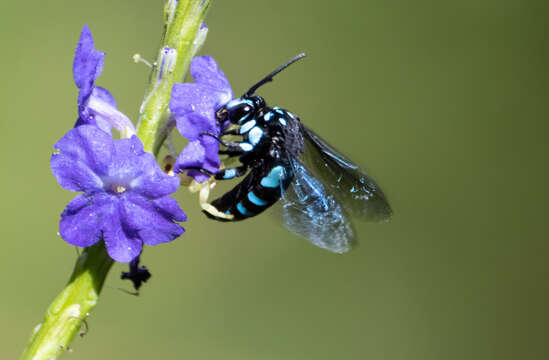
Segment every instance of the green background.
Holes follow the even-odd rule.
[[[186,234],[172,243],[146,250],[144,261],[154,274],[137,298],[117,290],[131,285],[118,279],[123,266],[114,266],[98,305],[89,318],[89,333],[72,344],[74,359],[549,359],[549,287],[547,203],[548,199],[548,82],[547,1],[214,1],[208,19],[210,33],[203,53],[214,55],[238,95],[259,78],[299,52],[306,51],[309,56],[260,90],[269,102],[292,110],[308,125],[374,175],[390,199],[395,216],[389,224],[356,223],[360,246],[342,257],[317,248],[287,232],[267,214],[235,225],[212,222],[200,214],[196,197],[182,191],[176,196],[189,217]],[[75,261],[75,250],[56,236],[60,211],[74,195],[60,188],[51,174],[48,163],[53,144],[75,123],[77,91],[71,73],[73,52],[83,23],[89,24],[98,48],[107,52],[104,71],[97,83],[113,92],[121,109],[135,121],[147,80],[148,68],[131,63],[135,52],[153,60],[162,30],[161,0],[93,1],[52,1],[0,2],[1,88],[0,152],[2,156],[0,251],[0,359],[14,359],[20,354],[32,328],[42,319],[46,307],[64,285]]]

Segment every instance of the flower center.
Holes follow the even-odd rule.
[[[117,184],[113,184],[111,187],[111,191],[116,192],[114,193],[120,194],[124,193],[127,189],[128,188],[122,185]]]

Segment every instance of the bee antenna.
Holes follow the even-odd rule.
[[[250,88],[244,95],[245,96],[249,96],[254,93],[257,89],[266,83],[272,81],[274,76],[276,75],[289,66],[294,63],[306,56],[306,54],[305,53],[301,53],[296,56],[272,72],[257,83]]]

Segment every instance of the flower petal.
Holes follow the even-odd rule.
[[[137,232],[127,231],[123,228],[119,211],[120,203],[113,205],[117,208],[109,218],[105,221],[103,234],[106,248],[110,257],[116,261],[124,263],[129,262],[141,253],[142,246],[142,242],[139,238]]]
[[[50,162],[50,166],[53,174],[57,180],[60,186],[68,190],[77,192],[81,191],[91,193],[101,190],[103,187],[103,182],[87,165],[81,162],[76,162],[71,158],[62,154],[57,154],[53,153],[51,157]]]
[[[189,167],[203,168],[214,173],[218,170],[220,163],[218,155],[219,145],[215,139],[199,134],[203,132],[207,132],[219,135],[226,124],[218,124],[215,114],[218,108],[233,98],[232,90],[224,74],[218,67],[214,59],[210,56],[194,57],[191,63],[191,73],[195,82],[191,84],[174,84],[169,107],[174,116],[179,133],[190,141],[180,154],[175,165],[175,171],[183,171]],[[187,174],[200,182],[205,181],[209,177],[196,170],[189,170]]]
[[[109,172],[114,181],[121,181],[125,183],[130,187],[132,192],[142,195],[149,199],[153,199],[167,195],[177,191],[180,181],[177,177],[166,175],[158,165],[153,155],[143,150],[143,145],[137,136],[133,136],[128,139],[120,139],[115,142],[116,154]]]
[[[110,124],[102,119],[97,120],[92,116],[90,114],[87,108],[85,108],[81,111],[79,111],[79,116],[76,122],[75,123],[74,127],[78,127],[84,125],[89,125],[96,126],[102,130],[110,134],[111,132],[111,128]]]
[[[195,58],[191,61],[190,72],[196,84],[202,84],[207,85],[224,93],[229,97],[228,101],[233,98],[232,89],[225,75],[218,67],[214,59],[210,56],[200,56]]]
[[[122,133],[130,132],[131,134],[135,134],[135,129],[130,119],[124,114],[117,109],[115,100],[111,94],[106,89],[99,87],[94,87],[91,94],[86,102],[86,109],[89,114],[94,115],[88,117],[100,128],[105,131],[110,133],[111,127],[113,127]]]
[[[215,111],[222,105],[231,99],[223,96],[223,94],[210,87],[194,84],[174,84],[172,91],[172,97],[169,106],[176,120],[178,129],[181,135],[190,140],[196,139],[201,131],[208,131],[218,134],[219,130],[216,122]]]
[[[194,83],[174,84],[170,104],[170,110],[175,116],[180,134],[190,140],[196,139],[200,131],[209,131],[218,134],[219,128],[216,122],[215,111],[221,106],[231,100],[233,96],[231,88],[224,74],[218,67],[214,59],[210,56],[194,57],[191,63],[191,74],[194,79]],[[194,119],[187,118],[194,115]],[[197,126],[197,130],[193,129]]]
[[[91,94],[95,80],[101,73],[103,68],[103,61],[104,53],[94,49],[94,42],[90,31],[87,25],[84,25],[76,48],[73,66],[73,75],[75,83],[80,90],[78,99],[78,103],[82,104],[89,95]]]
[[[174,167],[174,172],[179,173],[184,171],[190,167],[196,167],[201,168],[204,163],[206,159],[206,153],[205,149],[202,144],[199,140],[195,140],[188,143],[183,149],[176,160]],[[188,170],[188,176],[192,176],[197,181],[201,182],[206,181],[209,177],[203,174],[196,170]]]
[[[117,106],[116,100],[114,98],[107,89],[104,88],[99,86],[94,86],[93,92],[93,96],[97,98],[101,101],[111,106],[116,108]]]
[[[218,155],[219,149],[219,144],[217,140],[208,136],[206,136],[201,139],[202,146],[203,146],[205,150],[205,161],[202,167],[207,170],[214,173],[219,169],[220,164],[220,160]]]
[[[76,122],[75,127],[86,125],[93,125],[97,126],[102,130],[109,133],[111,132],[111,127],[115,127],[124,136],[135,134],[135,129],[129,118],[117,109],[115,100],[112,96],[106,89],[94,86],[96,78],[102,73],[104,53],[94,49],[94,41],[89,29],[86,24],[83,28],[75,53],[73,65],[73,74],[76,85],[80,89],[78,97],[78,107],[79,117]]]
[[[219,145],[216,140],[210,137],[204,136],[199,140],[195,140],[188,143],[184,148],[176,160],[174,167],[174,172],[179,173],[184,171],[190,167],[195,167],[202,168],[212,173],[216,173],[219,169],[220,164],[220,160],[218,156]],[[209,177],[196,170],[188,170],[188,175],[194,178],[196,181],[201,182],[206,181]]]
[[[60,225],[59,229],[61,237],[70,244],[83,247],[91,246],[101,239],[102,231],[102,225],[106,219],[113,215],[113,207],[109,197],[103,194],[99,194],[90,198],[81,194],[71,200],[61,215]]]
[[[60,185],[69,190],[76,191],[94,192],[102,187],[101,175],[106,174],[114,151],[114,144],[110,135],[94,126],[86,125],[71,129],[53,147],[60,152],[57,154],[53,154],[50,161],[51,168],[53,173]]]
[[[169,218],[176,221],[183,222],[187,221],[187,216],[179,206],[178,202],[173,198],[169,196],[165,196],[158,199],[152,201],[155,207],[164,217]]]
[[[152,246],[171,241],[183,234],[184,230],[181,226],[173,222],[172,213],[166,210],[173,210],[173,203],[168,207],[160,208],[154,203],[138,195],[129,194],[122,198],[120,204],[123,224],[125,228],[138,232],[140,237],[145,244]],[[181,215],[185,216],[178,207],[176,215],[182,218]]]

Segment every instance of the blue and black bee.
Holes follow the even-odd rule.
[[[277,107],[270,108],[261,96],[254,94],[259,87],[272,80],[275,75],[306,55],[300,54],[271,73],[249,89],[244,95],[229,102],[217,110],[216,117],[220,124],[229,121],[232,125],[218,137],[209,133],[203,134],[215,137],[226,148],[218,153],[238,158],[241,165],[231,168],[226,168],[214,174],[203,171],[219,180],[227,180],[246,175],[243,180],[231,190],[211,203],[224,217],[204,211],[208,217],[221,221],[233,221],[246,219],[258,215],[282,198],[282,218],[286,227],[293,232],[304,237],[319,247],[338,253],[350,250],[354,235],[350,216],[376,221],[387,221],[391,216],[391,209],[384,194],[372,178],[302,123],[295,114]],[[222,138],[227,135],[242,136],[242,141],[226,142]]]

